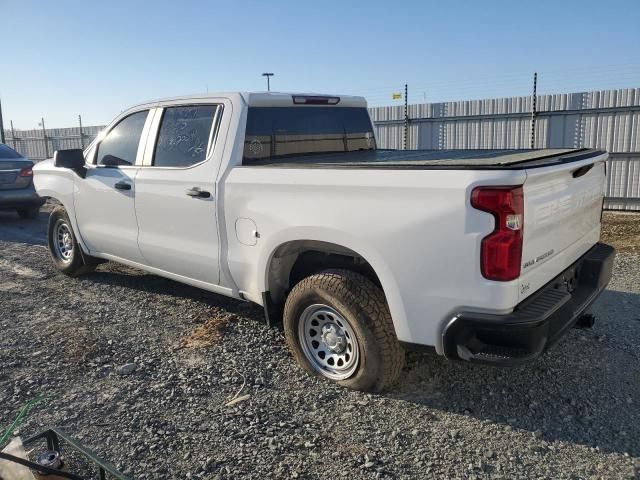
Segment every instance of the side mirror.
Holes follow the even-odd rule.
[[[54,154],[54,166],[63,168],[67,168],[73,170],[83,178],[86,172],[84,155],[82,149],[67,149],[65,150],[57,150]]]
[[[82,149],[67,149],[65,150],[59,150],[55,151],[54,156],[54,166],[59,167],[73,169],[77,169],[85,166],[85,161]]]

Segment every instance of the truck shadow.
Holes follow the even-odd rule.
[[[410,402],[438,410],[501,425],[506,429],[520,430],[542,440],[569,442],[597,448],[601,451],[633,455],[640,455],[640,305],[640,295],[607,290],[592,308],[598,320],[591,330],[570,330],[569,335],[541,358],[528,365],[515,368],[499,368],[450,362],[439,356],[424,354],[409,354],[404,376],[396,390],[389,392],[388,397]]]
[[[498,368],[449,361],[437,355],[409,353],[402,379],[397,387],[383,394],[387,398],[402,402],[409,402],[430,409],[479,420],[478,428],[493,428],[491,435],[496,435],[495,426],[522,432],[537,440],[569,442],[621,454],[640,455],[640,355],[640,294],[606,290],[592,308],[598,319],[593,329],[583,330],[574,329],[558,344],[541,358],[530,364],[515,368]],[[258,322],[264,321],[259,307],[208,292],[120,265],[107,264],[87,279],[98,283],[130,288],[160,295],[188,298],[220,307]],[[537,443],[531,448],[541,448]]]
[[[475,419],[488,424],[496,436],[495,426],[518,431],[549,442],[560,441],[595,447],[604,452],[614,452],[636,456],[640,453],[640,294],[606,290],[593,307],[597,320],[593,329],[583,330],[574,329],[558,344],[542,357],[530,364],[515,368],[499,368],[449,361],[437,355],[409,353],[400,384],[383,395],[390,399],[412,403],[430,409]],[[192,299],[220,307],[258,322],[264,321],[259,307],[123,266],[110,263],[99,267],[98,271],[86,279],[94,282],[139,290],[160,295]],[[479,424],[478,428],[489,428]]]
[[[262,311],[261,307],[195,287],[169,279],[135,268],[113,262],[108,262],[99,266],[95,272],[83,278],[88,281],[106,285],[121,287],[158,295],[189,299],[226,309],[230,312],[234,312],[239,309],[245,311],[248,305],[253,305],[253,309],[257,312],[256,319],[262,320],[261,315]]]

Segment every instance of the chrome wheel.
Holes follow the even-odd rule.
[[[298,326],[298,338],[305,356],[315,370],[324,376],[334,380],[343,380],[352,376],[358,367],[359,355],[359,348],[356,336],[349,322],[334,309],[326,305],[316,304],[308,307],[302,313]]]
[[[63,220],[59,219],[54,226],[53,237],[53,246],[55,251],[55,255],[63,262],[67,263],[72,261],[74,249],[74,242],[71,230],[67,223]]]

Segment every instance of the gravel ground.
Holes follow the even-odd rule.
[[[592,330],[574,330],[546,356],[523,368],[501,369],[448,362],[437,356],[411,354],[401,382],[394,390],[376,396],[350,391],[307,376],[289,357],[281,330],[266,328],[259,308],[114,264],[101,265],[95,275],[72,280],[55,272],[44,246],[46,213],[33,221],[22,221],[12,214],[0,213],[0,428],[6,428],[24,403],[42,393],[50,398],[32,410],[18,433],[26,437],[50,425],[62,427],[134,478],[510,478],[638,478],[640,466],[640,256],[619,255],[612,284],[593,307],[599,321]],[[250,397],[228,408],[224,405],[239,392]]]
[[[602,240],[616,248],[618,253],[636,255],[640,254],[640,218],[638,214],[627,212],[605,212],[603,218]]]

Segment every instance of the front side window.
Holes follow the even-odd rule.
[[[311,106],[309,107],[250,107],[248,110],[243,159],[247,163],[283,157],[335,152],[347,152],[361,150],[372,150],[376,148],[372,125],[366,108],[348,107],[327,107]]]
[[[164,111],[155,149],[153,165],[161,167],[187,167],[202,162],[206,157],[215,114],[218,107],[214,105],[196,105],[192,106],[167,107]]]
[[[97,164],[108,166],[121,166],[134,165],[142,132],[149,111],[141,111],[128,116],[123,119],[113,128],[109,132],[99,145],[97,155]]]

